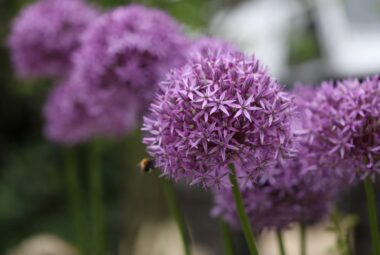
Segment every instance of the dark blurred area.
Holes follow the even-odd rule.
[[[259,1],[225,0],[141,0],[136,2],[160,8],[169,12],[186,26],[187,32],[194,37],[201,33],[217,36],[235,43],[248,53],[256,53],[268,66],[270,71],[283,83],[290,87],[294,82],[299,81],[309,84],[326,79],[368,75],[378,73],[380,69],[380,1],[376,0],[302,0],[263,0]],[[49,143],[43,136],[42,106],[52,83],[48,81],[22,81],[17,79],[13,73],[6,42],[11,20],[25,4],[32,0],[0,0],[0,233],[0,253],[4,254],[18,245],[23,240],[37,234],[47,233],[56,235],[71,243],[73,239],[66,203],[65,177],[63,171],[65,148]],[[174,235],[160,187],[155,174],[143,176],[136,169],[136,163],[145,156],[139,132],[137,127],[135,132],[120,140],[102,140],[102,163],[105,190],[104,197],[107,208],[109,254],[151,254],[143,245],[155,238],[166,241]],[[200,254],[222,254],[217,221],[210,219],[211,195],[198,188],[187,188],[177,185],[181,203]],[[359,214],[361,218],[355,234],[357,254],[368,254],[368,233],[365,218],[364,194],[361,187],[343,194],[341,209],[349,213]],[[80,167],[80,176],[84,193],[88,184],[85,180],[89,145],[82,145],[75,148]],[[126,0],[92,0],[105,8],[127,4],[131,2]],[[236,235],[236,244],[242,241]],[[88,212],[88,199],[84,201]],[[263,255],[275,255],[269,251]],[[152,229],[158,229],[156,234]]]

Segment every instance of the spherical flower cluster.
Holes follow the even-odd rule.
[[[346,80],[335,82],[324,82],[321,87],[315,94],[313,100],[304,103],[304,110],[305,117],[303,123],[303,129],[300,133],[303,138],[302,143],[308,150],[309,157],[314,157],[314,163],[310,166],[315,169],[320,168],[329,169],[342,176],[347,177],[352,180],[357,176],[361,178],[365,178],[369,176],[373,177],[380,172],[380,121],[380,84],[378,76],[366,79],[361,82],[358,80]]]
[[[162,11],[137,5],[132,5],[112,10],[105,14],[92,24],[83,36],[82,47],[75,56],[75,71],[73,75],[91,91],[99,91],[94,94],[114,94],[117,98],[121,94],[129,93],[128,98],[134,98],[142,113],[147,109],[156,89],[158,81],[162,78],[169,69],[178,65],[182,65],[185,60],[185,53],[188,46],[188,42],[178,23],[168,15]],[[109,97],[111,101],[102,106],[99,101],[97,107],[108,107],[113,98]],[[128,108],[118,109],[125,113],[130,112]],[[126,122],[122,118],[120,122]]]
[[[45,130],[45,134],[48,139],[55,142],[70,145],[85,141],[95,134],[94,124],[87,108],[86,95],[75,86],[67,81],[54,87],[53,90],[49,96],[44,108],[44,115],[46,123]]]
[[[135,5],[113,10],[100,17],[90,25],[84,34],[81,43],[82,47],[74,54],[74,67],[67,81],[53,92],[45,107],[46,134],[49,139],[59,143],[72,144],[82,142],[96,136],[116,136],[123,135],[135,128],[138,115],[147,108],[146,104],[151,98],[158,81],[170,67],[181,64],[185,59],[185,53],[182,53],[182,49],[187,49],[187,41],[178,24],[163,12]]]
[[[79,48],[81,35],[91,21],[92,22],[98,15],[98,11],[81,0],[41,0],[26,7],[14,21],[8,43],[11,51],[12,60],[16,71],[20,76],[25,78],[32,77],[62,77],[66,75],[71,67],[71,61],[72,53]]]
[[[303,168],[307,162],[304,156],[300,154],[297,158],[293,158],[268,167],[267,171],[272,173],[270,178],[261,179],[255,186],[245,186],[242,190],[243,201],[248,218],[250,219],[253,230],[258,233],[266,229],[281,230],[288,227],[291,223],[301,223],[310,224],[318,222],[328,215],[332,203],[338,189],[338,182],[334,179],[327,176],[317,171],[304,173]],[[221,217],[235,228],[240,228],[239,220],[234,203],[234,199],[231,189],[224,189],[215,192],[215,204],[211,214],[216,217]]]
[[[238,169],[237,174],[240,180],[253,181],[263,167],[276,159],[287,157],[291,149],[292,134],[290,128],[293,107],[293,103],[291,98],[274,79],[269,76],[267,72],[255,57],[248,58],[239,53],[213,52],[179,69],[172,70],[160,85],[160,90],[151,106],[149,115],[144,119],[143,128],[146,134],[143,140],[149,153],[155,160],[156,167],[160,168],[164,176],[176,179],[185,178],[190,180],[194,183],[201,183],[204,187],[215,186],[223,187],[230,186],[228,182],[228,163],[234,163]]]
[[[132,130],[136,124],[136,116],[138,112],[137,102],[131,93],[124,88],[120,89],[111,89],[106,91],[100,90],[89,91],[87,87],[80,83],[80,81],[72,77],[60,85],[54,88],[45,105],[44,112],[45,121],[46,125],[45,130],[45,134],[48,139],[55,142],[64,144],[71,145],[87,141],[95,136],[106,136],[110,137],[123,134]]]

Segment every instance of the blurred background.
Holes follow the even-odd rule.
[[[326,79],[360,76],[380,73],[380,0],[373,0],[142,0],[137,2],[166,10],[183,23],[187,32],[195,37],[202,33],[222,38],[235,44],[249,54],[254,53],[268,65],[270,71],[280,82],[288,87],[299,81],[308,85]],[[63,164],[65,149],[45,141],[42,132],[43,124],[41,110],[51,84],[47,81],[21,81],[16,78],[11,67],[6,41],[11,20],[25,4],[32,0],[0,0],[0,254],[14,255],[55,254],[77,254],[72,245],[73,239],[70,217],[67,208]],[[180,240],[174,224],[170,219],[157,178],[154,174],[142,176],[135,166],[145,155],[140,139],[140,133],[137,126],[135,132],[121,140],[103,140],[101,164],[103,168],[104,198],[107,208],[109,254],[157,255],[178,255],[182,252]],[[185,213],[195,245],[196,254],[205,255],[222,254],[218,223],[210,217],[211,195],[196,187],[190,188],[178,184],[178,188],[182,209]],[[353,237],[357,254],[368,254],[369,238],[365,218],[364,194],[360,188],[344,192],[339,206],[342,211],[362,217],[356,226]],[[339,254],[334,249],[336,241],[333,233],[326,232],[326,225],[313,227],[308,242],[310,255],[325,254]],[[88,184],[85,180],[88,145],[75,147],[80,163],[80,173],[84,192]],[[272,244],[274,238],[272,233],[266,233],[260,238],[263,255],[274,255],[278,253],[276,246]],[[298,255],[298,235],[296,228],[285,234],[290,255]],[[91,0],[105,8],[129,4],[128,0]],[[237,247],[241,243],[240,254],[244,254],[244,241],[237,233],[234,237]],[[349,227],[355,222],[349,219],[345,224]]]

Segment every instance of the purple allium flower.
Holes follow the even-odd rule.
[[[45,134],[48,139],[54,142],[70,145],[85,141],[92,137],[97,132],[94,128],[94,123],[87,108],[86,95],[74,85],[68,82],[66,82],[54,87],[44,107],[44,115],[46,123],[45,130]]]
[[[189,44],[179,24],[167,14],[159,10],[136,5],[131,5],[127,7],[121,7],[110,11],[95,21],[84,34],[81,49],[75,56],[75,76],[91,91],[101,91],[100,94],[107,94],[112,93],[118,98],[118,92],[131,94],[128,98],[135,98],[135,102],[139,105],[141,113],[147,110],[149,104],[157,87],[158,82],[170,68],[184,64],[185,58],[185,50]],[[108,103],[104,105],[97,105],[97,107],[108,107]],[[119,109],[126,112],[130,109]]]
[[[100,17],[90,25],[84,34],[81,42],[82,46],[74,56],[74,67],[68,80],[70,89],[66,88],[60,97],[52,95],[46,107],[47,137],[54,141],[66,143],[74,143],[81,142],[95,136],[116,136],[123,135],[135,128],[139,113],[147,109],[147,104],[151,99],[159,80],[172,66],[181,65],[185,59],[185,54],[181,51],[186,48],[188,43],[178,24],[166,14],[158,10],[151,9],[136,5],[113,10]],[[72,118],[76,119],[78,113],[84,121],[83,125],[92,127],[82,133],[82,126],[72,125]],[[80,136],[70,137],[76,133],[71,134],[70,128],[74,129],[79,132]],[[66,115],[58,114],[62,109],[61,104],[65,104]],[[75,111],[79,100],[81,108],[80,112]]]
[[[265,229],[270,229],[281,230],[293,223],[303,223],[310,224],[318,222],[328,215],[332,203],[338,190],[338,182],[334,179],[329,177],[318,171],[313,172],[309,172],[302,174],[304,165],[307,161],[305,156],[300,154],[295,158],[289,159],[268,167],[267,171],[272,173],[271,178],[261,179],[259,183],[254,186],[245,186],[242,190],[243,201],[245,205],[246,212],[251,222],[254,231],[258,233]],[[224,189],[215,192],[215,204],[211,214],[216,217],[222,217],[231,225],[235,228],[240,228],[239,219],[237,214],[233,196],[231,189]]]
[[[92,6],[88,6],[84,1],[78,0],[41,0],[26,7],[14,21],[8,43],[11,51],[12,60],[18,75],[24,78],[35,77],[62,77],[66,75],[71,67],[71,59],[72,53],[80,47],[80,39],[81,35],[90,22],[91,22],[97,17],[98,13]]]
[[[72,78],[53,89],[45,106],[44,113],[46,125],[45,130],[45,134],[48,139],[54,142],[70,145],[84,142],[96,136],[105,136],[109,137],[121,135],[135,128],[138,111],[137,102],[131,93],[124,88],[119,89],[99,90],[90,91],[87,87],[79,83],[81,82]]]
[[[142,130],[147,132],[143,140],[150,155],[155,159],[156,167],[160,168],[163,174],[176,180],[186,178],[193,183],[200,183],[205,187],[215,186],[222,187],[230,186],[228,182],[228,163],[233,163],[237,166],[239,179],[252,182],[263,167],[276,159],[287,157],[290,151],[292,134],[290,128],[293,105],[292,99],[283,91],[281,86],[270,76],[255,57],[248,58],[239,53],[212,52],[179,69],[172,70],[160,85],[160,90],[150,108],[150,113],[145,117]]]
[[[304,101],[304,111],[303,129],[300,133],[303,138],[302,143],[308,150],[309,157],[314,157],[314,164],[311,166],[315,169],[320,168],[332,170],[336,173],[352,180],[357,176],[363,179],[369,176],[373,177],[380,172],[380,163],[379,159],[380,153],[380,96],[380,85],[378,76],[366,79],[361,82],[358,80],[346,80],[335,82],[323,82],[321,88],[315,92],[313,100]]]

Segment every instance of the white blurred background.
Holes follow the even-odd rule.
[[[248,53],[256,53],[269,66],[272,73],[281,79],[289,81],[300,79],[307,81],[317,80],[321,77],[343,77],[360,76],[377,73],[380,69],[380,1],[375,0],[257,0],[255,1],[244,1],[234,7],[220,11],[214,17],[210,26],[211,33],[231,41],[238,45]],[[296,57],[298,61],[291,61]]]

